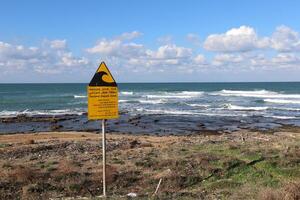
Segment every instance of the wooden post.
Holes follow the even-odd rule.
[[[102,149],[103,153],[102,151],[103,157],[103,197],[106,197],[106,144],[105,127],[105,119],[102,119]]]

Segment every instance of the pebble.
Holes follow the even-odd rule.
[[[128,193],[127,196],[129,197],[133,197],[131,198],[137,197],[137,194],[135,193]]]

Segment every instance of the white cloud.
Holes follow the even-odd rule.
[[[61,62],[58,63],[62,66],[74,67],[75,66],[84,66],[88,64],[89,63],[88,59],[83,57],[79,58],[75,58],[72,54],[71,52],[66,52],[61,55]]]
[[[194,61],[196,64],[204,64],[206,60],[205,61],[205,56],[201,54],[197,54],[199,55],[195,56]]]
[[[129,33],[125,33],[119,36],[114,39],[109,39],[103,38],[98,41],[95,46],[86,49],[86,53],[87,52],[91,54],[99,54],[104,57],[117,57],[130,58],[134,56],[142,54],[144,48],[143,45],[134,43],[134,42],[129,41],[141,35],[143,35],[142,34],[136,31],[135,32]]]
[[[174,44],[170,44],[168,45],[164,45],[159,47],[155,50],[147,49],[145,49],[145,51],[141,56],[137,55],[133,58],[129,60],[128,64],[130,64],[134,66],[138,66],[141,68],[145,68],[146,66],[146,70],[151,71],[155,71],[159,70],[162,71],[175,70],[180,67],[185,66],[193,60],[193,54],[192,49],[187,48],[178,46]]]
[[[197,34],[189,33],[188,35],[187,33],[186,39],[193,44],[197,46],[198,46],[202,43],[200,43],[200,38]]]
[[[239,54],[218,54],[220,55],[216,55],[214,59],[215,60],[225,62],[235,62],[235,63],[243,61],[243,57]]]
[[[41,53],[38,48],[34,47],[25,47],[21,45],[14,45],[7,43],[1,42],[0,40],[0,59],[4,59],[3,60],[8,57],[10,58],[17,59],[28,59],[34,57],[40,57],[41,55]]]
[[[232,70],[236,72],[247,71],[255,71],[270,70],[275,71],[282,68],[299,69],[300,59],[300,55],[292,53],[282,53],[276,54],[272,56],[262,53],[256,54],[258,53],[251,53],[247,53],[223,54],[218,54],[214,57],[210,63],[210,67],[216,67],[221,69]]]
[[[66,40],[47,40],[36,46],[28,46],[20,44],[13,44],[0,41],[0,68],[2,73],[0,77],[4,77],[4,74],[17,71],[21,73],[28,72],[35,74],[56,74],[70,73],[70,75],[75,72],[88,72],[94,68],[87,68],[88,65],[97,66],[98,59],[105,60],[113,69],[115,74],[127,77],[129,73],[135,73],[139,77],[142,73],[146,78],[148,74],[159,73],[169,76],[177,74],[195,74],[205,71],[233,71],[237,74],[242,71],[277,70],[283,68],[295,69],[300,71],[300,41],[299,33],[285,26],[281,26],[276,29],[273,34],[267,37],[259,37],[253,28],[246,26],[231,29],[225,33],[211,35],[205,40],[203,49],[199,46],[188,47],[184,45],[179,45],[170,40],[166,43],[150,48],[139,42],[133,40],[139,37],[143,34],[137,31],[128,33],[124,33],[118,36],[110,38],[101,38],[94,45],[83,50],[84,56],[74,56],[73,52],[69,50]],[[188,34],[186,38],[195,43],[199,42],[198,36],[194,34]],[[207,52],[205,49],[211,51],[216,52]]]
[[[143,45],[134,43],[123,43],[122,41],[118,40],[109,40],[103,39],[100,41],[93,47],[86,49],[87,52],[93,54],[99,54],[102,56],[106,56],[106,57],[110,56],[117,57],[126,57],[126,58],[138,55],[142,53],[144,48]]]
[[[272,47],[271,37],[259,37],[253,28],[245,26],[231,29],[223,34],[209,36],[203,45],[207,49],[219,52],[210,59],[206,59],[205,53],[198,54],[196,48],[192,49],[184,46],[179,46],[171,42],[157,47],[156,49],[151,49],[146,47],[142,44],[134,43],[129,40],[111,39],[102,39],[94,46],[87,49],[87,53],[99,55],[103,58],[112,62],[117,66],[119,71],[131,71],[139,73],[144,72],[162,71],[166,72],[170,70],[173,72],[178,71],[185,72],[189,71],[190,73],[203,70],[214,70],[222,69],[239,71],[240,70],[270,69],[280,68],[280,64],[291,67],[297,67],[296,63],[300,61],[290,62],[287,64],[287,59],[293,60],[291,56],[287,57],[275,53],[273,57],[268,53]],[[190,39],[197,35],[189,34]],[[251,51],[259,49],[261,51]]]
[[[291,52],[300,50],[300,37],[299,33],[286,26],[283,25],[276,28],[275,32],[269,37],[259,37],[253,27],[243,26],[237,28],[233,28],[222,34],[213,34],[208,36],[204,43],[204,49],[211,51],[228,53],[241,52],[246,52],[254,50],[263,49],[273,49],[280,52]]]
[[[51,48],[56,49],[65,49],[67,47],[66,40],[51,40],[53,41],[49,41],[50,45]]]
[[[293,53],[280,53],[271,59],[272,63],[282,66],[289,66],[293,65],[295,66],[300,64],[300,56]]]
[[[135,68],[132,70],[138,72],[145,70],[159,70],[155,67],[169,67],[178,65],[182,65],[189,62],[193,61],[193,53],[192,49],[176,45],[171,43],[160,46],[155,50],[147,48],[141,44],[135,43],[129,40],[124,40],[118,39],[122,37],[115,37],[115,39],[111,39],[103,38],[98,41],[94,46],[86,49],[86,52],[93,55],[98,55],[102,58],[110,61],[114,63],[119,66],[123,66],[124,71],[124,66],[128,68]],[[139,69],[136,68],[139,67]]]
[[[213,59],[211,62],[211,65],[214,66],[235,66],[235,65],[243,62],[244,61],[244,57],[242,55],[238,54],[217,54]]]
[[[111,55],[115,53],[119,48],[121,44],[121,41],[119,40],[114,40],[110,41],[105,39],[100,40],[95,46],[86,50],[89,53],[98,53],[102,54]]]
[[[269,40],[266,38],[259,38],[256,33],[255,30],[251,27],[246,26],[242,26],[238,28],[233,28],[222,34],[213,34],[208,36],[204,43],[204,47],[205,49],[210,51],[225,52],[244,52],[254,50],[254,49],[267,47],[269,44]]]
[[[150,59],[177,59],[184,58],[192,56],[192,49],[183,47],[179,47],[174,44],[172,44],[168,45],[160,46],[156,51],[148,50],[146,52]]]
[[[73,67],[77,67],[86,66],[89,62],[86,58],[82,57],[76,57],[70,52],[65,49],[66,45],[66,40],[54,40],[52,41],[48,41],[51,46],[45,47],[42,45],[38,47],[28,47],[21,45],[17,45],[1,42],[0,43],[0,57],[1,69],[6,72],[22,71],[42,73],[60,73],[66,71],[72,71]]]
[[[158,43],[163,44],[171,44],[173,40],[172,36],[168,35],[166,36],[159,37],[158,40],[157,38]]]
[[[119,40],[132,40],[141,36],[142,36],[142,33],[137,31],[132,31],[134,32],[126,32],[122,34],[115,39]]]
[[[281,51],[288,51],[286,52],[293,51],[299,51],[300,49],[300,40],[299,33],[286,26],[281,26],[277,27],[271,38],[271,42],[272,42],[271,46],[276,50]]]

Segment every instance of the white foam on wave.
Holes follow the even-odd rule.
[[[166,101],[162,99],[157,99],[159,100],[137,100],[141,103],[144,104],[161,104],[166,103]]]
[[[87,103],[87,101],[75,101],[77,102],[72,102],[66,103],[69,105],[86,105]]]
[[[290,111],[300,111],[300,108],[290,108],[286,107],[288,108],[282,107],[272,107],[271,109],[277,110]]]
[[[300,104],[300,100],[296,100],[280,99],[264,99],[263,101],[265,102],[279,104]]]
[[[119,93],[122,95],[133,95],[133,92],[127,91],[123,91]]]
[[[204,93],[200,91],[183,91],[181,92],[166,92],[157,94],[145,95],[144,96],[144,97],[148,98],[152,98],[169,99],[185,99],[194,98],[202,95]]]
[[[211,112],[209,113],[198,113],[199,115],[208,116],[213,116],[228,117],[238,117],[236,116],[246,117],[250,115],[245,114],[229,113],[217,113]]]
[[[126,103],[130,101],[131,100],[118,100],[119,103]]]
[[[87,98],[87,96],[83,95],[75,95],[72,97],[77,98]]]
[[[139,99],[135,100],[125,100],[121,99],[123,100],[119,100],[119,103],[134,103],[149,104],[161,104],[166,103],[166,101],[162,99],[147,99],[143,100]]]
[[[189,111],[176,110],[172,110],[156,109],[146,109],[140,108],[135,110],[145,113],[152,114],[161,114],[178,115],[192,115],[196,114],[196,113]]]
[[[249,91],[245,90],[229,90],[223,89],[225,90],[221,90],[221,93],[230,94],[264,94],[273,93],[272,91],[264,90],[251,90],[253,91],[249,90],[251,91],[247,90]]]
[[[51,116],[58,115],[65,115],[69,114],[74,115],[82,115],[85,111],[77,109],[57,109],[55,110],[33,110],[13,111],[8,111],[6,110],[0,111],[0,118],[11,117],[15,117],[21,115],[33,116],[40,115],[47,115]]]
[[[300,100],[300,94],[284,94],[276,92],[265,90],[258,90],[250,91],[244,90],[246,91],[240,90],[221,90],[220,92],[216,92],[212,93],[213,95],[228,96],[233,96],[248,97],[267,98],[297,98],[295,99],[299,98]]]
[[[239,106],[230,104],[226,104],[225,106],[224,104],[224,108],[230,110],[246,111],[261,111],[266,110],[269,108],[267,107],[251,107]]]
[[[173,110],[155,109],[149,109],[139,108],[135,110],[141,112],[148,114],[158,114],[175,115],[191,115],[198,116],[196,115],[209,116],[214,116],[229,117],[242,116],[244,117],[249,115],[245,114],[227,113],[208,112],[199,112],[183,110]]]
[[[9,111],[3,110],[5,111],[0,111],[0,118],[7,117],[12,117],[16,116],[20,114],[20,112],[16,111]]]
[[[183,103],[185,104],[192,107],[205,107],[206,108],[211,106],[209,104],[205,104],[191,103]]]
[[[155,98],[153,99],[157,98],[161,98],[159,99],[164,98],[168,99],[171,98],[179,98],[180,99],[191,98],[194,96],[188,96],[174,95],[147,95],[144,97],[149,98]]]
[[[280,119],[295,119],[298,117],[290,116],[270,116],[271,118]]]
[[[184,95],[199,96],[203,94],[203,92],[201,91],[183,91],[178,94],[180,94]]]

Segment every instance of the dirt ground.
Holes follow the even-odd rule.
[[[287,127],[268,132],[257,132],[244,130],[228,134],[205,134],[201,133],[188,136],[154,136],[119,134],[107,133],[107,173],[108,195],[110,199],[127,199],[129,193],[136,193],[138,199],[278,199],[300,199],[300,128]],[[98,199],[102,192],[102,158],[101,135],[95,133],[79,132],[40,132],[42,133],[27,134],[0,135],[0,199]],[[153,195],[160,179],[161,183],[156,195]]]

